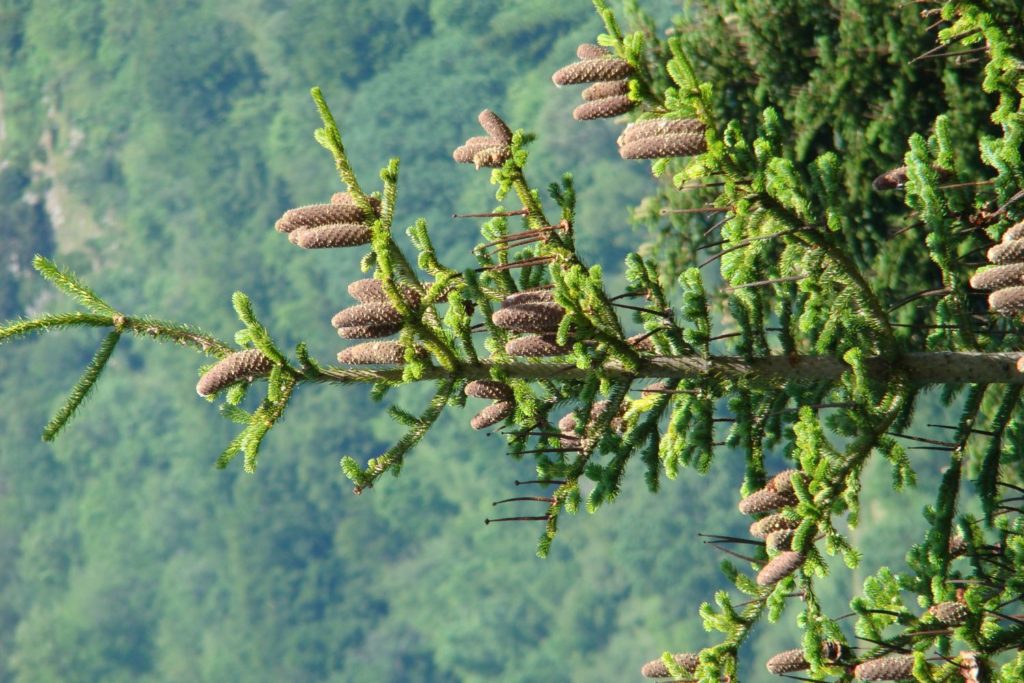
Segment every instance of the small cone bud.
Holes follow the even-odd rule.
[[[1002,242],[1006,243],[1024,238],[1024,221],[1021,221],[1010,227],[1002,237]]]
[[[960,661],[960,673],[963,679],[964,683],[981,683],[983,672],[981,662],[978,661],[977,653],[969,651],[961,651],[958,656]]]
[[[609,49],[596,44],[585,43],[579,45],[576,51],[576,55],[579,60],[593,59],[608,56],[610,53]]]
[[[822,657],[826,662],[833,663],[837,662],[845,656],[846,652],[846,648],[842,643],[835,641],[823,641],[821,647]]]
[[[772,586],[788,576],[798,569],[803,563],[805,558],[802,554],[792,551],[785,551],[780,553],[770,560],[759,572],[756,579],[757,584],[761,586]]]
[[[623,144],[619,149],[622,159],[647,159],[692,156],[704,153],[707,148],[703,133],[681,133],[640,139]]]
[[[927,612],[934,617],[936,621],[946,625],[955,626],[965,622],[969,614],[967,608],[964,604],[956,601],[947,601],[932,606]]]
[[[780,529],[769,533],[765,538],[765,547],[770,550],[781,550],[779,551],[791,550],[791,544],[794,533],[794,529]]]
[[[486,428],[503,420],[512,414],[514,407],[514,403],[507,401],[498,401],[486,407],[482,410],[471,420],[470,425],[474,430],[478,430]]]
[[[625,341],[636,350],[649,353],[655,353],[656,349],[651,335],[647,333],[642,333],[628,337]]]
[[[481,168],[500,168],[510,156],[510,148],[506,146],[485,148],[472,156],[472,162],[477,170]]]
[[[373,301],[368,303],[360,304],[346,308],[336,314],[332,319],[332,324],[335,328],[361,326],[383,326],[401,324],[402,320],[401,316],[395,308],[386,302]]]
[[[908,178],[908,170],[906,166],[901,166],[890,170],[876,177],[872,184],[874,190],[878,191],[882,191],[900,188],[904,186]]]
[[[784,494],[793,492],[792,477],[800,472],[795,469],[788,469],[780,472],[773,477],[769,482],[767,488]]]
[[[789,519],[784,515],[780,513],[775,513],[751,523],[749,530],[750,534],[756,538],[766,538],[770,533],[781,530],[791,530],[797,528],[801,522]]]
[[[343,223],[362,223],[365,218],[361,209],[353,204],[337,203],[339,204],[319,204],[304,206],[288,210],[282,216],[275,224],[275,228],[279,231],[288,233],[301,228],[308,228]]]
[[[570,412],[558,420],[557,426],[562,433],[574,434],[575,432],[577,422],[575,414]]]
[[[665,678],[671,676],[665,663],[659,658],[646,663],[641,670],[641,675],[646,678]],[[676,664],[684,671],[688,673],[693,673],[699,667],[699,658],[697,654],[691,653],[679,653],[672,656]]]
[[[952,558],[960,557],[967,552],[968,548],[966,540],[963,536],[956,535],[950,537],[949,544],[949,553]]]
[[[794,504],[798,501],[793,493],[781,493],[766,487],[753,493],[739,502],[739,510],[742,514],[751,515],[765,513]]]
[[[399,364],[404,362],[404,349],[400,343],[393,341],[384,341],[382,342],[365,342],[344,349],[337,354],[338,361],[343,364]]]
[[[625,60],[604,56],[599,58],[585,59],[566,66],[556,71],[552,78],[556,86],[625,79],[632,75],[633,71],[631,66]]]
[[[1004,242],[994,246],[988,250],[987,257],[990,263],[997,264],[1006,264],[1024,261],[1024,240],[1011,240],[1013,241]]]
[[[506,343],[505,350],[510,356],[527,357],[546,357],[563,355],[571,352],[571,348],[557,344],[554,335],[525,335],[514,338]]]
[[[515,332],[524,332],[543,333],[556,331],[564,315],[564,309],[556,303],[536,302],[538,303],[527,303],[497,310],[492,317],[494,324],[501,328]]]
[[[780,676],[789,673],[805,670],[811,668],[806,659],[802,648],[798,648],[778,653],[770,658],[766,663],[766,667],[771,674]]]
[[[341,338],[350,340],[357,339],[375,339],[390,336],[400,331],[402,327],[401,323],[396,323],[392,324],[370,325],[363,325],[347,326],[338,328],[338,334]]]
[[[249,349],[233,353],[223,358],[202,375],[196,386],[197,393],[201,396],[209,396],[234,383],[243,380],[251,381],[256,378],[268,375],[273,367],[273,363],[257,349]]]
[[[866,661],[856,666],[853,673],[855,679],[870,681],[897,681],[912,678],[914,655],[893,655]]]
[[[353,281],[347,286],[347,290],[350,295],[361,303],[388,301],[388,298],[384,290],[382,281],[374,278],[367,278]],[[419,305],[419,295],[410,287],[398,285],[398,291],[409,306],[415,307]]]
[[[1006,316],[1017,315],[1024,311],[1024,286],[1016,286],[998,290],[989,295],[988,302],[991,310],[995,313]]]
[[[554,296],[553,290],[548,288],[537,288],[520,291],[509,295],[502,300],[501,307],[506,308],[517,306],[524,303],[547,302],[554,302]]]
[[[626,144],[637,140],[676,134],[699,134],[703,137],[705,127],[703,123],[696,119],[677,119],[655,118],[631,123],[618,138],[618,145],[621,147]]]
[[[298,246],[307,249],[334,248],[341,248],[365,245],[371,243],[372,235],[370,228],[366,224],[352,223],[343,223],[307,228],[300,228],[289,233],[289,241]]]
[[[595,100],[586,102],[573,110],[573,118],[578,121],[615,117],[626,113],[632,109],[635,105],[627,95],[615,95]]]
[[[651,384],[641,390],[641,396],[646,397],[659,395],[663,392],[668,390],[668,384],[662,380]]]
[[[615,80],[598,82],[588,87],[582,92],[582,96],[585,101],[595,101],[614,96],[627,95],[629,91],[629,80]]]
[[[478,120],[483,129],[487,132],[489,136],[504,145],[510,144],[512,140],[512,132],[506,123],[496,114],[489,109],[485,109],[478,115]]]
[[[1006,287],[1024,285],[1024,262],[996,266],[990,266],[977,271],[970,279],[970,286],[975,289],[982,290],[994,290],[1001,289]]]
[[[492,380],[475,380],[468,383],[465,387],[464,391],[466,396],[501,401],[508,401],[512,399],[513,393],[511,387],[505,383]]]

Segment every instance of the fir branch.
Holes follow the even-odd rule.
[[[31,333],[44,333],[53,330],[71,327],[115,327],[115,322],[112,316],[106,315],[72,312],[68,313],[49,314],[30,319],[17,320],[0,327],[0,344]]]
[[[44,428],[42,436],[44,441],[53,441],[60,432],[74,416],[80,406],[89,395],[115,348],[121,336],[120,330],[113,330],[105,337],[63,405]]]
[[[113,317],[119,315],[117,311],[104,301],[94,292],[86,286],[69,270],[60,268],[55,264],[41,255],[36,255],[33,260],[33,267],[45,278],[66,294],[81,303],[84,307],[97,314]]]

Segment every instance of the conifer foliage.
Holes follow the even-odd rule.
[[[1018,602],[1024,581],[1022,357],[1024,296],[1024,6],[1018,1],[773,3],[760,0],[693,3],[685,19],[664,31],[628,2],[629,33],[602,0],[594,1],[607,30],[554,75],[556,85],[588,84],[575,119],[620,118],[619,153],[624,160],[651,159],[658,182],[637,215],[657,228],[658,244],[626,258],[626,291],[609,291],[600,267],[585,263],[576,248],[574,186],[571,174],[548,186],[549,203],[527,177],[529,133],[513,129],[494,111],[480,112],[481,134],[453,149],[454,161],[489,169],[500,205],[482,215],[481,240],[473,252],[479,267],[460,272],[444,264],[424,220],[405,230],[417,257],[409,259],[392,224],[400,175],[396,158],[380,172],[380,190],[365,190],[352,168],[338,127],[319,89],[311,91],[323,123],[314,138],[329,152],[345,189],[325,203],[291,209],[274,226],[300,248],[358,248],[366,278],[348,285],[356,301],[329,320],[344,340],[366,340],[342,348],[333,367],[318,363],[300,343],[291,355],[279,347],[242,292],[232,299],[242,327],[231,344],[184,325],[121,313],[68,272],[37,256],[36,269],[86,310],[15,321],[0,328],[0,341],[67,327],[110,328],[92,360],[43,435],[52,439],[80,408],[125,333],[190,346],[212,357],[196,388],[242,428],[216,461],[222,468],[241,452],[246,472],[256,469],[262,440],[283,416],[296,389],[308,384],[373,384],[375,398],[411,382],[432,383],[435,395],[416,413],[393,405],[387,412],[405,432],[392,447],[364,464],[345,456],[340,467],[359,493],[401,470],[404,459],[444,411],[478,403],[468,427],[501,431],[514,458],[532,457],[545,495],[516,499],[545,504],[539,514],[486,521],[529,520],[543,524],[538,553],[547,554],[563,512],[594,511],[620,495],[627,464],[643,468],[651,492],[689,467],[704,474],[726,448],[745,455],[733,505],[751,518],[750,539],[735,539],[756,550],[722,566],[736,593],[720,591],[698,611],[719,642],[666,644],[691,650],[643,665],[644,677],[703,681],[740,680],[738,652],[759,621],[777,622],[788,600],[799,597],[803,641],[764,662],[772,675],[806,671],[813,680],[1024,680],[1024,623]],[[854,568],[862,557],[843,529],[859,521],[862,470],[873,456],[889,461],[896,490],[914,484],[910,449],[926,449],[946,461],[925,537],[908,549],[906,574],[880,570],[851,599],[853,621],[825,614],[815,593],[833,554]],[[915,421],[915,400],[937,385],[952,422],[924,435]],[[247,390],[259,387],[266,394],[251,410],[241,407]]]

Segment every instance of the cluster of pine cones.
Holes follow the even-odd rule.
[[[553,291],[549,288],[534,288],[509,295],[502,302],[501,307],[493,314],[492,319],[495,325],[503,329],[520,334],[506,343],[505,350],[509,355],[523,357],[547,357],[566,354],[571,349],[557,343],[555,336],[565,312],[561,306],[553,300]]]
[[[367,217],[348,192],[339,192],[334,194],[329,204],[318,204],[303,206],[288,210],[274,225],[277,230],[288,234],[289,241],[301,247],[309,249],[361,246],[371,242],[371,230],[367,220],[372,221],[376,216]],[[379,209],[379,200],[371,198],[370,202],[375,214]]]
[[[773,476],[764,487],[744,498],[739,504],[740,513],[747,515],[764,515],[750,525],[750,535],[763,540],[770,554],[775,553],[759,572],[756,580],[759,586],[771,587],[797,570],[804,562],[804,556],[790,549],[790,542],[799,521],[787,517],[782,511],[798,502],[793,482],[806,476],[795,469],[787,469]],[[822,645],[822,661],[831,664],[852,666],[853,679],[867,681],[897,681],[912,677],[914,658],[913,654],[891,654],[854,664],[845,644],[834,641],[824,641]],[[953,600],[935,604],[926,611],[924,621],[943,626],[956,626],[964,623],[969,617],[969,610],[963,602]],[[766,668],[772,674],[782,676],[811,669],[802,647],[777,653],[766,661]],[[640,673],[647,678],[667,678],[671,675],[661,658],[644,664]],[[674,662],[686,673],[694,673],[699,666],[699,656],[694,653],[673,654]],[[963,537],[955,536],[950,541],[950,557],[959,557],[967,551]],[[964,662],[971,660],[973,653],[965,652],[959,655]]]
[[[638,104],[629,98],[629,78],[635,75],[633,67],[625,60],[614,57],[607,48],[592,44],[580,44],[577,49],[578,61],[556,71],[552,79],[557,86],[586,83],[592,83],[581,93],[585,102],[572,112],[575,120],[587,120],[613,117],[625,114],[634,109]],[[628,126],[618,141],[620,155],[625,159],[648,159],[693,156],[707,151],[703,124],[695,119],[654,118],[639,121]]]
[[[486,108],[478,115],[478,120],[487,135],[470,137],[466,142],[454,151],[453,158],[457,163],[472,163],[478,169],[485,167],[493,168],[502,166],[509,157],[512,138],[512,132],[505,122],[496,114]]]
[[[970,285],[975,289],[991,291],[988,301],[991,310],[999,315],[1016,316],[1024,312],[1024,220],[1010,228],[1003,236],[1001,242],[988,250],[987,257],[991,265],[980,270],[971,278]]]
[[[797,500],[792,481],[794,477],[804,477],[798,470],[790,469],[779,473],[769,480],[766,486],[740,501],[739,510],[742,514],[749,515],[770,514],[755,521],[750,528],[751,535],[764,540],[768,550],[778,552],[762,568],[756,577],[759,586],[772,586],[792,573],[803,564],[805,557],[800,553],[790,550],[790,541],[794,530],[799,524],[778,511],[795,504]]]
[[[559,86],[588,83],[592,84],[583,91],[582,96],[585,102],[572,112],[575,120],[588,120],[614,117],[627,113],[636,105],[629,97],[629,79],[635,72],[627,61],[612,56],[608,49],[597,45],[584,43],[577,47],[577,61],[556,71],[552,78],[555,85]]]

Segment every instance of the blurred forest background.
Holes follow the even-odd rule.
[[[525,493],[511,482],[532,477],[529,465],[504,458],[501,438],[468,430],[470,413],[446,417],[409,460],[402,474],[356,499],[337,465],[342,454],[365,460],[390,444],[392,424],[361,389],[306,390],[265,446],[258,474],[213,470],[213,460],[234,431],[194,390],[200,358],[188,351],[125,338],[83,416],[53,445],[40,443],[39,432],[94,351],[98,335],[64,334],[3,347],[0,368],[0,682],[275,681],[639,681],[639,666],[665,650],[695,650],[708,643],[695,609],[725,583],[717,571],[718,556],[696,533],[745,533],[746,523],[735,510],[741,475],[722,451],[710,476],[686,472],[653,497],[636,476],[620,500],[597,515],[566,519],[548,560],[533,555],[539,525],[483,525],[494,500]],[[469,265],[478,225],[448,218],[455,211],[487,211],[495,205],[487,174],[451,162],[450,151],[477,130],[476,112],[489,106],[515,126],[537,131],[530,177],[540,188],[571,170],[580,189],[578,223],[586,256],[616,273],[623,254],[648,238],[630,222],[631,208],[655,186],[647,164],[622,162],[615,151],[616,124],[571,120],[578,93],[554,89],[549,75],[602,29],[587,0],[468,0],[292,1],[0,0],[0,320],[63,305],[30,269],[32,254],[42,253],[75,270],[121,310],[195,323],[227,339],[239,326],[229,305],[232,290],[245,290],[284,349],[306,339],[315,356],[330,362],[341,344],[327,320],[346,303],[345,283],[359,276],[353,252],[302,253],[271,228],[288,207],[325,200],[340,187],[329,156],[311,140],[318,120],[307,89],[320,84],[334,108],[363,186],[377,189],[376,172],[391,155],[402,157],[398,226],[426,216],[436,243],[457,265]],[[857,573],[838,572],[831,586],[837,612],[857,583],[880,564],[901,564],[910,528],[918,525],[925,492],[886,497],[888,473],[879,469],[865,485],[883,493],[865,511],[858,537],[874,549]],[[746,653],[758,659],[798,643],[795,628],[781,624],[765,631]],[[644,5],[665,26],[679,7],[661,0]],[[920,488],[926,492],[934,475],[921,455]],[[417,409],[422,394],[399,392],[401,405]]]

